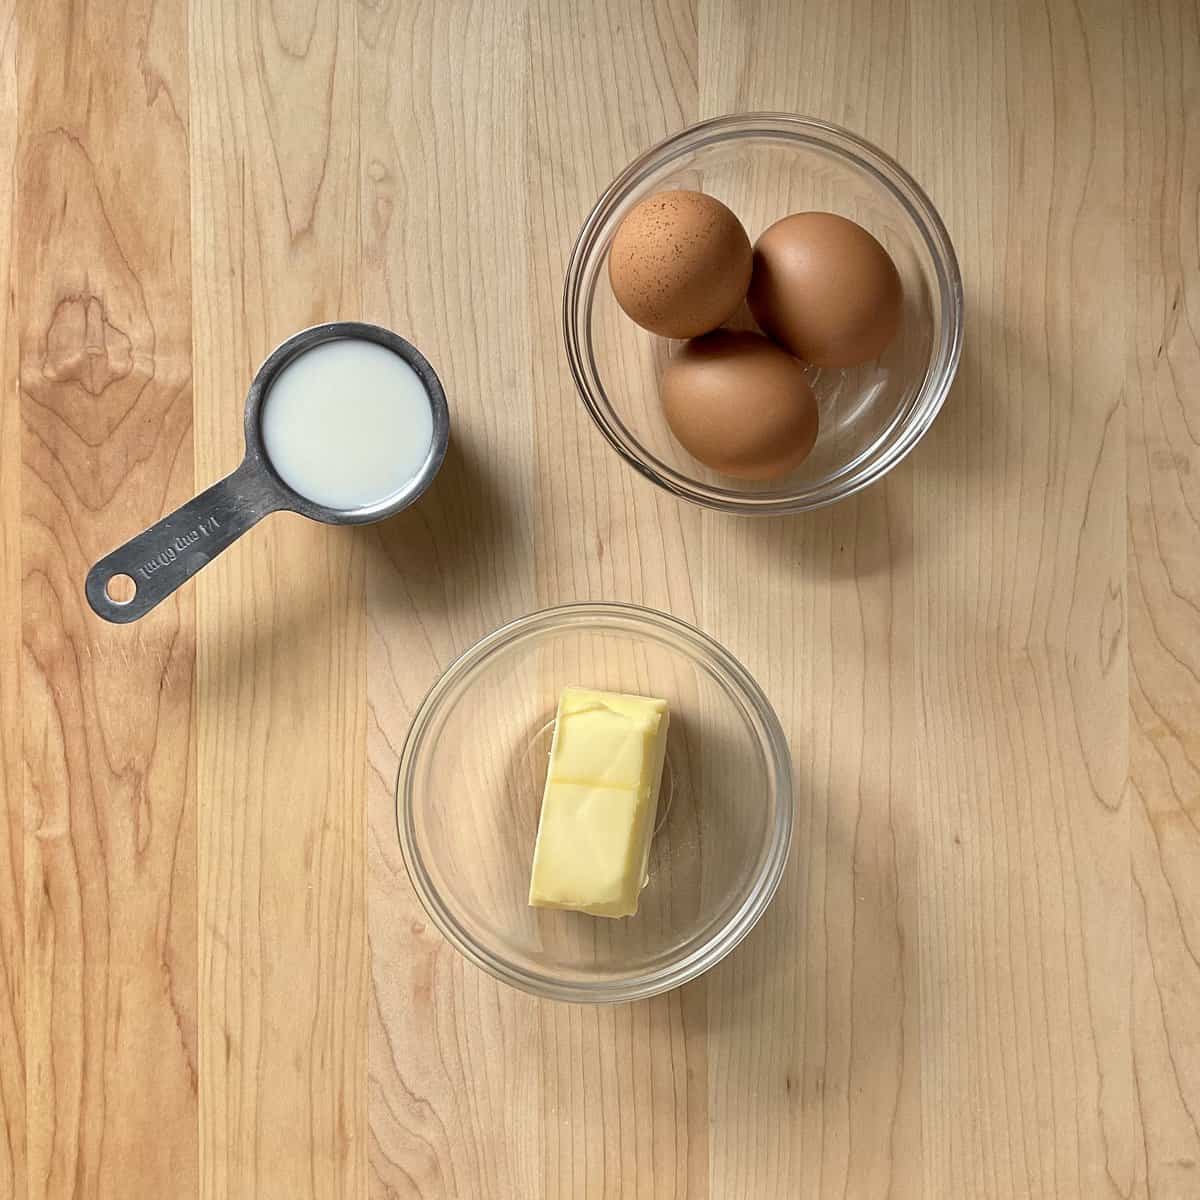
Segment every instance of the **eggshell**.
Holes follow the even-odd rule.
[[[751,332],[720,330],[688,342],[669,362],[662,377],[661,396],[666,419],[677,440],[699,461],[728,476],[753,480],[773,479],[789,472],[807,457],[816,441],[819,421],[818,407],[800,362],[765,337]]]
[[[735,215],[720,200],[696,191],[674,190],[654,194],[634,207],[620,224],[609,252],[609,278],[615,298],[627,315],[642,327],[667,338],[689,338],[716,328],[737,309],[745,296],[752,270],[752,251],[748,236]]]
[[[807,212],[790,215],[771,225],[755,243],[753,276],[747,298],[752,313],[764,331],[792,353],[817,366],[850,367],[875,359],[895,337],[901,320],[903,296],[900,275],[886,250],[866,229],[843,217],[828,212]]]

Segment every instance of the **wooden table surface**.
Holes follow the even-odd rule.
[[[1200,15],[1195,0],[890,0],[414,3],[409,0],[0,0],[0,273],[8,280],[0,435],[0,781],[0,1196],[185,1200],[189,1197],[673,1198],[1200,1196]],[[959,380],[931,434],[885,482],[829,512],[749,523],[681,506],[621,465],[576,402],[559,339],[560,284],[573,235],[599,190],[636,152],[700,116],[762,108],[815,113],[863,133],[907,164],[943,214],[961,256],[969,322]],[[801,781],[793,858],[776,902],[749,940],[705,979],[651,1002],[599,1010],[534,1001],[465,963],[426,921],[399,863],[390,804],[399,748],[414,707],[441,667],[489,628],[538,606],[576,599],[636,600],[699,623],[749,665],[780,711]],[[352,531],[274,517],[140,624],[107,627],[85,608],[81,583],[90,562],[238,462],[245,385],[268,348],[301,325],[359,316],[395,327],[426,349],[453,397],[456,440],[442,477],[422,505],[380,529]]]

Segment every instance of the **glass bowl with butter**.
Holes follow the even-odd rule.
[[[419,706],[402,753],[397,786],[397,821],[401,848],[414,888],[433,922],[466,957],[504,982],[542,997],[589,1003],[625,1002],[664,992],[695,978],[731,951],[766,910],[785,868],[794,824],[791,770],[786,741],[771,704],[743,666],[710,637],[673,617],[629,604],[577,604],[530,614],[486,636],[449,667]],[[602,858],[620,845],[633,865],[606,874]],[[642,820],[652,831],[647,851],[639,840]]]
[[[592,420],[614,449],[642,475],[678,497],[720,511],[746,515],[780,515],[819,508],[852,495],[884,476],[912,450],[933,422],[949,391],[961,355],[964,309],[962,280],[950,237],[935,207],[914,179],[888,155],[855,134],[823,121],[785,113],[750,113],[717,117],[681,130],[638,157],[604,190],[585,220],[566,267],[562,318],[566,355],[578,392]],[[881,243],[897,268],[904,297],[899,332],[876,360],[849,368],[803,366],[820,414],[816,442],[809,456],[782,477],[765,480],[737,479],[713,470],[694,459],[671,433],[659,395],[664,368],[684,344],[648,333],[622,313],[609,283],[608,259],[618,229],[629,211],[651,195],[676,189],[704,192],[722,202],[737,216],[753,243],[771,224],[790,214],[815,211],[837,213],[862,226]],[[745,304],[725,325],[737,329],[756,329]]]

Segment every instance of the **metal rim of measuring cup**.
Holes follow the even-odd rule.
[[[443,386],[429,362],[408,340],[385,328],[365,322],[330,322],[303,329],[277,346],[260,366],[247,391],[244,421],[245,456],[237,469],[97,562],[88,573],[84,590],[91,608],[101,617],[117,624],[137,621],[267,514],[281,510],[292,511],[319,522],[336,525],[368,524],[395,515],[418,499],[428,488],[443,463],[449,442],[449,411]],[[337,340],[368,340],[396,352],[416,372],[429,398],[433,416],[431,447],[421,468],[402,491],[379,504],[344,510],[317,504],[294,490],[279,476],[264,449],[261,428],[262,404],[278,374],[299,356],[322,343]],[[123,601],[110,596],[107,586],[118,576],[127,576],[134,584],[133,595]]]
[[[321,324],[304,329],[289,337],[272,351],[255,374],[246,398],[244,429],[247,461],[252,458],[287,500],[281,507],[327,524],[355,525],[378,521],[401,511],[422,495],[438,472],[447,452],[449,436],[449,417],[447,401],[439,378],[426,358],[407,340],[386,328],[366,323],[345,321]],[[262,404],[276,376],[293,361],[320,344],[336,340],[368,340],[383,345],[408,363],[418,376],[429,397],[433,414],[433,431],[430,450],[420,470],[400,493],[379,504],[344,510],[317,504],[295,491],[278,475],[263,447],[261,427]]]

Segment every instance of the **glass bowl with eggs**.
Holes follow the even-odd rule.
[[[952,382],[961,352],[963,316],[962,280],[949,235],[931,202],[903,168],[868,142],[827,122],[786,114],[763,113],[721,117],[687,128],[641,155],[608,186],[587,217],[569,260],[564,291],[564,332],[571,371],[587,410],[611,445],[644,476],[679,497],[721,511],[780,515],[818,508],[853,494],[883,476],[911,450],[936,417]]]

